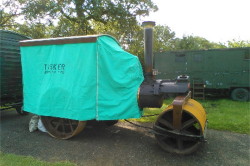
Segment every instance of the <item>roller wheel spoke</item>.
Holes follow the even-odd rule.
[[[72,122],[70,121],[69,120],[69,125],[72,133],[74,131]]]
[[[178,138],[177,141],[177,145],[178,149],[182,150],[183,148],[183,140],[180,138]]]
[[[160,120],[159,118],[159,123],[163,124],[164,126],[169,128],[172,129],[173,129],[173,125],[169,122],[166,120],[162,118]]]
[[[193,126],[196,121],[193,117],[192,119],[190,119],[187,121],[183,123],[182,128],[182,129],[186,129],[192,126]]]
[[[60,126],[61,124],[58,122],[54,122],[55,126],[56,124],[55,129],[57,130]]]

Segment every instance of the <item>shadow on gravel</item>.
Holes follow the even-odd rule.
[[[99,123],[93,123],[88,125],[79,135],[68,140],[61,140],[50,137],[47,133],[43,133],[38,131],[29,134],[28,125],[31,115],[25,116],[20,116],[14,111],[7,111],[5,112],[1,112],[1,151],[5,153],[12,153],[20,155],[32,156],[43,160],[52,161],[68,160],[79,165],[85,165],[89,166],[94,165],[99,166],[119,166],[128,165],[132,166],[148,165],[152,166],[173,165],[193,165],[248,165],[250,161],[249,156],[249,144],[250,137],[247,135],[238,134],[227,132],[221,132],[213,130],[208,130],[207,137],[208,141],[200,150],[193,154],[188,156],[180,156],[164,152],[157,144],[153,135],[146,130],[136,127],[124,122],[120,122],[112,127],[108,127]],[[143,125],[152,126],[152,124],[141,124]]]

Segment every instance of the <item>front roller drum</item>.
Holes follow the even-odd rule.
[[[85,128],[86,122],[87,121],[81,121],[68,119],[62,118],[53,117],[45,116],[41,116],[41,120],[48,133],[53,137],[61,139],[68,139],[78,134]]]
[[[185,102],[185,99],[180,99],[181,102],[177,103],[174,101],[172,105],[168,106],[166,110],[160,114],[155,123],[154,128],[155,132],[155,136],[160,147],[169,152],[174,153],[186,155],[194,152],[201,146],[204,141],[206,124],[206,114],[204,109],[201,104],[196,101],[192,99],[187,99]]]

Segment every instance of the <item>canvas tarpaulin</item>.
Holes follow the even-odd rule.
[[[139,118],[141,115],[141,111],[138,106],[137,99],[137,95],[139,87],[143,80],[143,72],[139,61],[137,57],[123,50],[119,45],[114,38],[106,35],[96,36],[96,41],[71,43],[51,44],[36,44],[32,45],[36,40],[25,41],[21,42],[21,52],[23,81],[24,103],[24,110],[38,115],[65,118],[79,120],[89,120],[93,119],[102,120],[111,120],[118,119]],[[24,43],[32,43],[29,45]]]

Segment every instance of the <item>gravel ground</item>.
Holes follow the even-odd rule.
[[[239,134],[228,132],[212,130],[208,130],[207,135],[208,142],[194,154],[186,156],[181,156],[172,154],[165,152],[157,145],[153,135],[147,132],[147,130],[135,127],[125,122],[120,122],[114,126],[108,127],[98,124],[88,125],[84,131],[77,136],[69,140],[61,140],[50,137],[48,134],[37,131],[32,133],[28,132],[28,125],[31,115],[25,116],[20,116],[14,111],[1,111],[0,147],[2,152],[35,157],[47,161],[58,161],[67,160],[78,164],[76,165],[95,166],[159,166],[165,166],[169,165],[180,166],[194,166],[198,165],[227,166],[232,165],[246,166],[250,165],[250,135]],[[144,124],[142,125],[152,126],[152,124]]]

